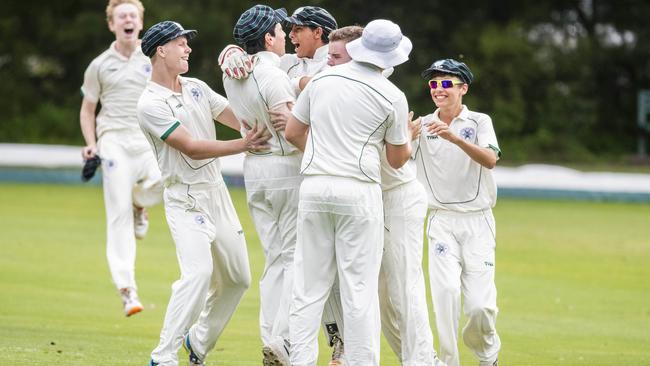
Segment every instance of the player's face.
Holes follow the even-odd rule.
[[[328,52],[328,60],[327,64],[330,66],[333,66],[349,62],[351,58],[348,53],[345,46],[347,42],[341,41],[334,41],[329,43]]]
[[[271,38],[270,51],[280,56],[284,55],[286,52],[286,34],[283,29],[280,23],[277,23],[274,30],[275,32],[275,36]]]
[[[298,57],[302,57],[313,58],[316,50],[320,45],[320,35],[314,30],[307,26],[293,25],[289,35],[291,41],[295,48],[295,52]]]
[[[192,51],[188,44],[186,37],[182,36],[169,42],[162,46],[163,50],[162,55],[166,66],[170,73],[177,74],[185,74],[189,69],[189,56]]]
[[[137,7],[133,4],[127,3],[123,3],[114,8],[112,17],[109,21],[109,29],[115,34],[117,42],[136,42],[139,34],[143,27],[143,24]]]
[[[468,88],[467,84],[452,85],[451,87],[445,88],[441,85],[443,80],[451,80],[455,82],[461,82],[456,76],[438,76],[431,79],[437,81],[437,87],[434,89],[430,89],[430,94],[434,103],[435,103],[438,108],[455,108],[462,104],[462,96],[466,94]]]

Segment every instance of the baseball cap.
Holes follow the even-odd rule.
[[[333,16],[326,10],[322,8],[314,6],[304,6],[304,7],[297,8],[291,16],[285,18],[285,24],[302,25],[317,27],[321,27],[327,34],[337,28],[337,23]]]
[[[149,57],[153,57],[157,47],[165,44],[179,37],[184,36],[189,40],[195,37],[199,33],[195,30],[185,30],[179,23],[172,21],[163,21],[154,25],[147,30],[142,38],[141,47],[143,53]]]
[[[287,15],[286,9],[282,8],[275,10],[268,6],[264,5],[255,5],[244,12],[240,17],[234,27],[233,36],[236,42],[243,45],[249,41],[257,39],[263,36],[274,24],[283,22]]]
[[[421,73],[422,77],[427,79],[431,77],[432,74],[436,73],[440,73],[454,75],[460,78],[464,83],[469,84],[473,81],[473,74],[465,63],[452,59],[444,59],[435,61],[432,65]]]
[[[403,35],[399,26],[391,21],[383,19],[378,19],[370,22],[364,29],[361,37],[346,44],[346,48],[351,58],[356,61],[369,63],[385,69],[404,63],[408,60],[408,56],[412,49],[412,44],[409,38]]]

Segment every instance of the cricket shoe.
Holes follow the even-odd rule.
[[[148,366],[159,366],[159,363],[158,363],[154,361],[152,360],[154,359],[150,359],[149,364],[148,362]]]
[[[128,288],[123,288],[119,290],[123,305],[125,315],[128,317],[140,312],[144,309],[142,304],[139,300],[137,293],[135,289],[130,287],[126,287]]]
[[[332,342],[333,350],[331,359],[328,366],[344,366],[344,345],[342,340],[335,334],[332,338]]]
[[[148,216],[147,212],[145,208],[139,208],[134,206],[133,210],[134,214],[134,232],[136,239],[142,239],[146,236],[149,226]]]
[[[205,365],[204,361],[200,358],[198,356],[193,350],[190,341],[189,333],[187,333],[184,338],[183,345],[183,347],[188,354],[189,356],[189,361],[188,365],[191,366],[205,366]]]
[[[276,339],[263,347],[263,366],[291,366],[289,352],[289,342],[280,338],[276,338]]]

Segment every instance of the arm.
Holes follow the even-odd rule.
[[[230,107],[228,106],[217,116],[216,120],[222,124],[231,128],[237,131],[240,131],[241,125],[239,121]]]
[[[388,143],[385,144],[387,161],[392,168],[397,169],[401,168],[408,160],[411,155],[411,145],[407,142],[406,144],[400,145],[395,145]]]
[[[303,123],[298,120],[295,116],[291,115],[287,123],[285,131],[285,137],[289,142],[295,146],[300,150],[304,152],[309,131],[309,125]]]
[[[166,143],[193,159],[197,160],[236,154],[249,150],[259,150],[265,148],[270,135],[265,134],[263,130],[258,131],[256,127],[247,133],[246,137],[238,139],[225,141],[217,140],[200,140],[194,139],[186,128],[181,125],[172,132],[165,140]]]
[[[473,160],[479,164],[489,169],[495,168],[498,158],[496,152],[490,148],[482,147],[466,141],[448,130],[448,126],[446,123],[438,121],[431,124],[427,127],[429,133],[437,135],[455,144],[460,148]]]
[[[97,152],[96,141],[96,134],[95,130],[96,126],[95,114],[97,103],[91,101],[87,98],[83,98],[80,110],[80,121],[81,131],[85,141],[86,145],[82,150],[82,156],[85,161],[95,156]]]

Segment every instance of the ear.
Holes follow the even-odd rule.
[[[265,44],[266,48],[269,48],[273,46],[275,41],[275,39],[270,33],[266,33],[264,37],[265,41]]]
[[[165,50],[164,45],[160,46],[157,46],[156,50],[156,54],[160,56],[161,58],[165,58],[166,56],[166,48]]]
[[[313,33],[315,39],[320,39],[322,38],[323,30],[321,27],[319,27],[315,29]]]
[[[469,85],[465,83],[466,84],[461,85],[461,95],[463,95],[463,96],[468,92],[469,86]]]
[[[115,33],[115,29],[113,20],[111,19],[109,20],[108,21],[108,27],[111,32]]]

